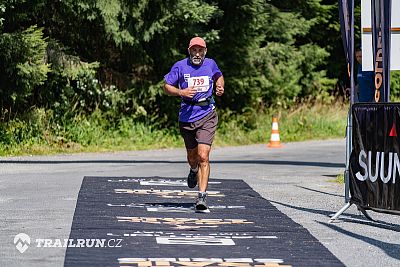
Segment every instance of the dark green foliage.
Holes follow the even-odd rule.
[[[302,101],[325,98],[334,86],[335,80],[346,72],[340,33],[337,0],[300,0],[296,1],[282,0],[163,0],[65,0],[61,1],[45,0],[14,0],[0,2],[0,87],[1,119],[5,120],[31,108],[50,110],[55,120],[73,119],[77,116],[88,116],[99,110],[114,126],[125,116],[136,122],[148,123],[160,128],[176,123],[180,99],[165,96],[162,89],[163,78],[174,62],[186,57],[188,41],[194,36],[204,36],[208,45],[208,56],[215,59],[224,74],[226,82],[225,96],[216,99],[218,106],[228,114],[253,114],[271,106],[287,107]],[[397,88],[398,75],[394,75],[393,86]],[[359,16],[359,0],[357,2],[356,17]],[[250,128],[252,123],[244,122]]]
[[[396,100],[396,102],[399,102],[400,100],[400,71],[392,71],[391,74],[390,87],[391,85],[391,99]]]
[[[0,29],[2,28],[4,19],[3,16],[4,11],[5,13],[5,5],[2,3],[0,3]]]
[[[2,110],[17,112],[21,112],[30,106],[30,102],[34,96],[34,90],[40,86],[46,81],[49,70],[49,65],[45,62],[46,48],[47,43],[43,36],[42,29],[38,29],[35,25],[21,32],[5,33],[0,35],[0,61],[0,88],[1,104]]]

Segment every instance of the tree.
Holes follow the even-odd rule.
[[[2,112],[8,111],[9,113],[13,108],[16,111],[22,111],[32,98],[32,93],[36,87],[42,85],[47,78],[47,74],[50,70],[50,66],[45,62],[46,48],[47,44],[43,34],[42,29],[33,26],[21,32],[11,33],[2,33],[0,36],[0,47],[3,47],[0,51],[0,89]]]

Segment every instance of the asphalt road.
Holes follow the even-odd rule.
[[[353,205],[334,223],[328,224],[329,217],[344,206],[343,185],[332,182],[336,175],[343,172],[345,157],[345,139],[338,140],[289,143],[278,149],[269,149],[265,145],[219,148],[214,149],[211,156],[211,179],[242,179],[260,194],[293,220],[303,226],[339,259],[347,266],[400,266],[400,221],[398,216],[368,212],[376,220],[372,222],[366,220]],[[13,242],[16,234],[24,233],[33,238],[68,239],[78,194],[84,176],[127,177],[185,177],[188,169],[183,148],[170,150],[140,151],[110,153],[0,158],[0,266],[63,266],[66,248],[39,248],[31,246],[23,254],[17,250]]]

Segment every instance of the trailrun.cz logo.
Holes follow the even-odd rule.
[[[74,248],[103,248],[107,247],[116,248],[122,247],[122,243],[123,239],[79,239],[81,238],[73,239],[58,239],[36,238],[32,245],[39,248],[61,248],[65,247]],[[24,253],[28,249],[31,244],[31,238],[27,234],[23,233],[18,233],[14,238],[14,243],[17,249],[20,253]]]
[[[30,238],[27,234],[23,233],[18,233],[14,238],[14,244],[15,244],[17,249],[20,253],[24,253],[29,247],[31,240],[30,242]]]

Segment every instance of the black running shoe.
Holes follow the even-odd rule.
[[[201,213],[206,213],[210,212],[208,208],[208,206],[206,202],[207,193],[203,192],[199,192],[195,207],[195,211]]]
[[[197,173],[199,172],[195,172],[190,169],[190,171],[187,178],[187,184],[189,188],[194,188],[197,184]]]

